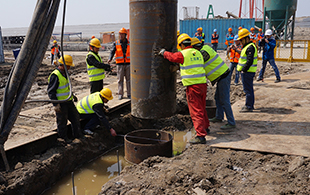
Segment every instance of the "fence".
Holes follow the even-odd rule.
[[[296,62],[310,62],[310,47],[309,49],[310,40],[277,40],[277,45],[274,51],[275,53],[275,60],[279,61]]]

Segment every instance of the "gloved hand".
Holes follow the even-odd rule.
[[[61,112],[61,108],[60,104],[57,104],[54,108],[54,109],[56,113],[60,113]]]
[[[158,52],[158,55],[162,55],[163,56],[165,51],[166,51],[164,48],[162,49]]]
[[[103,64],[105,65],[104,68],[105,71],[111,71],[111,66],[108,64]]]
[[[105,113],[109,113],[109,110],[104,106],[103,105],[103,109]]]
[[[77,96],[75,96],[74,94],[72,95],[73,97],[74,102],[78,102],[78,100]]]
[[[115,137],[116,135],[117,137],[117,135],[116,131],[112,128],[110,130],[111,135]]]

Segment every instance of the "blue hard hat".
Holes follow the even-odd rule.
[[[217,29],[214,29],[214,32],[217,32]]]
[[[240,36],[236,35],[234,37],[234,41],[237,41],[239,37]]]

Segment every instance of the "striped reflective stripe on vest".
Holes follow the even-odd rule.
[[[208,77],[222,67],[225,63],[223,60],[222,62],[208,73],[205,75]]]
[[[89,114],[89,111],[85,108],[83,106],[82,101],[80,101],[80,104],[79,104],[81,108],[85,111],[86,114]],[[89,101],[88,100],[89,96],[87,96],[86,99],[86,103],[90,111],[91,110],[92,110],[90,107]]]
[[[195,78],[203,77],[206,75],[204,74],[197,74],[193,75],[185,75],[181,76],[182,79]]]

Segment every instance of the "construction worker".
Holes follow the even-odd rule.
[[[73,138],[79,138],[83,137],[80,125],[79,118],[79,114],[72,100],[74,99],[77,101],[76,97],[72,96],[66,102],[58,103],[53,103],[55,112],[56,112],[57,130],[58,136],[63,139],[68,143],[72,141],[67,137],[67,123],[68,119],[71,123]],[[48,86],[47,91],[48,95],[51,100],[66,100],[69,96],[70,91],[69,86],[68,79],[66,75],[64,66],[63,57],[59,58],[59,66],[49,75],[48,80]],[[74,66],[72,58],[70,55],[64,55],[65,64],[68,70]]]
[[[242,26],[239,26],[238,31],[242,29]]]
[[[57,63],[54,63],[54,57],[56,61],[60,58],[60,47],[58,45],[56,39],[55,41],[54,39],[53,44],[51,48],[51,65],[55,65]]]
[[[124,92],[123,88],[124,76],[126,80],[127,98],[131,99],[131,95],[130,74],[130,44],[126,37],[127,35],[127,31],[124,27],[119,30],[119,40],[115,41],[115,42],[111,51],[108,62],[110,64],[115,54],[115,59],[117,67],[118,90],[118,98],[120,101],[123,97]]]
[[[110,65],[106,64],[103,63],[101,58],[99,54],[98,53],[101,46],[100,42],[97,38],[93,38],[89,43],[89,52],[86,57],[87,71],[89,78],[90,84],[91,86],[90,93],[99,92],[103,87],[103,80],[105,77],[105,71],[110,71]]]
[[[205,36],[206,35],[202,32],[203,30],[202,26],[201,28],[200,26],[198,29],[197,27],[197,32],[195,33],[195,37],[197,37],[202,43],[203,44],[204,44]]]
[[[235,128],[236,126],[235,120],[233,114],[230,101],[230,82],[231,76],[229,68],[214,50],[210,46],[206,45],[203,46],[200,41],[196,38],[192,38],[192,46],[196,49],[200,51],[203,57],[206,77],[211,81],[212,86],[216,85],[215,99],[216,103],[216,116],[208,121],[213,122],[222,122],[224,118],[224,112],[227,119],[227,124],[220,127],[220,128],[225,130]]]
[[[236,70],[235,77],[234,85],[238,85],[240,73],[241,72],[237,71],[237,66],[240,56],[241,51],[242,49],[242,45],[241,45],[239,40],[238,39],[238,35],[235,35],[234,40],[235,43],[228,48],[228,52],[230,52],[230,64],[229,68],[231,72],[231,74],[233,73],[234,69]]]
[[[104,112],[105,114],[104,107],[104,103],[107,103],[108,101],[113,99],[112,93],[110,89],[106,88],[103,88],[100,92],[96,92],[82,98],[77,104],[77,109],[80,115],[80,118],[88,121],[83,130],[84,134],[93,135],[93,131],[92,130],[102,123],[105,127],[108,131],[109,130],[112,136],[116,136],[117,135],[115,131],[111,126],[109,122],[106,118]]]
[[[263,78],[267,62],[271,65],[275,73],[276,77],[275,83],[277,83],[281,81],[281,79],[279,71],[275,63],[274,54],[274,49],[276,45],[276,41],[275,40],[272,36],[273,33],[271,29],[268,29],[265,33],[265,38],[264,38],[259,42],[259,46],[261,46],[264,48],[263,51],[263,56],[262,67],[259,74],[257,81],[263,81]]]
[[[262,33],[262,29],[260,27],[259,32],[257,35],[258,48],[258,52],[261,53],[261,48],[263,47],[259,46],[259,42],[264,38],[264,33]]]
[[[257,36],[255,32],[255,30],[252,26],[250,29],[251,32],[249,36],[250,36],[250,41],[252,41],[256,46],[257,48]]]
[[[255,101],[253,85],[253,79],[255,75],[255,73],[257,69],[257,49],[254,43],[250,41],[250,36],[249,38],[250,33],[247,29],[243,28],[238,33],[238,40],[240,40],[243,47],[240,56],[237,67],[237,70],[241,72],[241,76],[243,85],[243,89],[246,95],[246,100],[245,104],[240,111],[241,112],[252,112],[254,108],[254,101]]]
[[[214,29],[211,39],[212,49],[216,51],[217,52],[218,43],[219,35],[217,33],[217,29]]]
[[[165,49],[161,49],[158,54],[162,56],[172,62],[180,64],[180,72],[182,80],[182,84],[186,87],[186,94],[188,106],[190,114],[197,136],[188,141],[193,144],[205,144],[206,142],[205,136],[209,130],[209,122],[206,110],[206,99],[207,87],[204,67],[203,66],[203,57],[199,51],[195,49],[191,46],[191,38],[186,34],[184,33],[179,36],[177,41],[180,46],[182,50],[179,52],[174,53],[166,51]]]
[[[234,42],[234,34],[232,32],[232,28],[228,28],[228,33],[226,35],[225,45],[227,46],[226,59],[227,60],[229,59],[229,55],[228,50],[229,46],[233,44]]]

